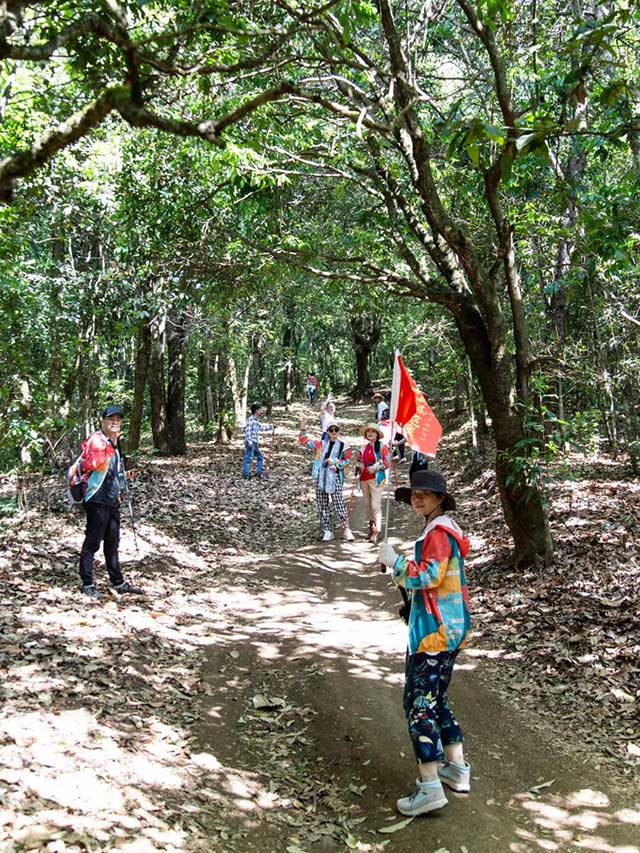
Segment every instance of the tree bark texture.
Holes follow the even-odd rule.
[[[185,414],[185,388],[186,380],[185,349],[186,337],[185,318],[183,314],[174,320],[170,320],[167,325],[167,372],[168,376],[167,397],[167,450],[170,455],[186,455]]]
[[[134,393],[129,422],[129,427],[127,439],[127,448],[130,453],[136,451],[139,446],[149,365],[151,348],[151,327],[148,319],[143,319],[138,323],[134,380]]]
[[[166,399],[164,361],[165,355],[165,317],[161,314],[152,320],[151,329],[151,342],[149,364],[149,385],[151,416],[151,423],[154,448],[163,454],[167,454],[169,450],[166,414]]]

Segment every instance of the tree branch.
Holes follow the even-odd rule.
[[[49,160],[59,151],[85,136],[115,109],[126,122],[135,127],[152,127],[174,135],[199,138],[221,147],[225,144],[220,138],[224,130],[265,104],[283,97],[294,90],[290,83],[284,81],[278,85],[261,93],[219,119],[195,123],[161,116],[133,102],[129,88],[124,86],[108,88],[94,101],[57,126],[54,130],[36,140],[27,151],[19,152],[0,161],[0,203],[12,203],[15,180],[33,173],[41,165]]]
[[[27,151],[19,152],[0,161],[0,203],[10,204],[13,199],[13,188],[16,179],[27,176],[53,157],[56,153],[86,135],[103,121],[115,107],[115,93],[119,90],[109,88],[87,106],[60,124],[53,130],[36,140]]]

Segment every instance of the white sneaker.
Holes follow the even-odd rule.
[[[402,814],[409,816],[414,816],[430,812],[446,806],[448,802],[441,783],[438,781],[425,783],[417,779],[417,787],[415,792],[410,796],[397,800],[397,810]]]
[[[441,782],[452,790],[461,793],[466,793],[470,791],[470,767],[469,763],[465,761],[464,765],[459,765],[452,762],[447,762],[441,765],[438,770],[438,774]]]
[[[334,531],[329,530],[325,531],[323,536],[321,541],[325,542],[333,540],[335,536],[333,532]]]
[[[354,541],[355,539],[354,535],[349,527],[345,527],[343,533],[343,539],[346,541]]]

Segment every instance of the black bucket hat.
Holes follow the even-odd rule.
[[[428,491],[443,496],[442,508],[445,512],[456,510],[456,501],[447,491],[446,481],[442,474],[436,471],[430,470],[416,470],[413,475],[409,486],[400,487],[395,490],[395,501],[411,504],[411,491]]]
[[[108,405],[104,410],[101,417],[105,418],[113,416],[118,416],[123,417],[124,411],[122,406],[118,405]]]

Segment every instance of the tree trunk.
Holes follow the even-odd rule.
[[[293,362],[292,339],[292,329],[288,322],[283,331],[282,347],[283,369],[283,399],[287,410],[293,399]]]
[[[208,428],[213,418],[214,408],[212,391],[211,387],[210,358],[207,350],[201,348],[198,358],[198,393],[200,412],[200,420],[208,435]]]
[[[285,298],[284,311],[285,315],[282,339],[283,381],[282,392],[283,400],[287,409],[291,403],[293,398],[294,356],[294,334],[295,312],[296,307],[293,295],[289,294]]]
[[[479,445],[478,438],[478,433],[475,414],[475,408],[473,388],[473,375],[469,359],[467,357],[467,366],[466,383],[469,418],[471,437],[471,443],[473,450],[477,453]]]
[[[229,360],[225,352],[217,352],[215,359],[215,397],[217,421],[216,432],[216,444],[226,444],[228,441],[227,430],[227,397],[226,390],[229,377]]]
[[[515,382],[509,354],[500,356],[501,349],[491,345],[480,316],[473,310],[467,312],[456,312],[455,319],[469,359],[479,383],[491,421],[496,444],[496,474],[505,520],[513,538],[514,548],[513,561],[515,565],[550,564],[553,553],[553,546],[544,499],[539,490],[537,473],[530,463],[525,447],[519,444],[525,437],[522,409],[511,404],[515,398]]]
[[[370,351],[360,347],[354,347],[356,362],[356,386],[354,390],[354,395],[364,395],[368,393],[372,390],[372,386],[369,365]]]
[[[239,380],[237,363],[231,354],[228,360],[230,385],[234,410],[235,426],[244,428],[246,424],[246,417],[249,377],[252,360],[251,352],[249,352],[246,361],[241,380]]]
[[[168,322],[167,333],[168,376],[167,399],[167,434],[168,454],[173,455],[186,455],[185,418],[185,381],[186,377],[185,358],[185,345],[186,337],[185,318],[183,314],[178,320]]]
[[[166,319],[163,313],[152,320],[151,329],[151,342],[149,364],[149,385],[151,412],[151,423],[154,448],[163,454],[167,454],[169,449],[168,442],[166,414],[166,399],[164,369],[165,325]]]
[[[134,383],[134,394],[129,424],[127,448],[130,453],[136,451],[139,445],[144,406],[145,393],[149,368],[151,345],[151,328],[148,320],[142,319],[138,325]]]
[[[355,398],[372,393],[372,386],[369,365],[369,359],[380,338],[382,327],[379,317],[371,313],[360,312],[350,318],[351,331],[356,363],[356,386],[353,392]]]

